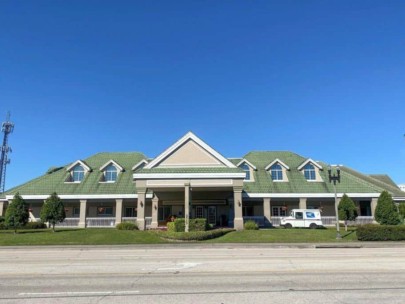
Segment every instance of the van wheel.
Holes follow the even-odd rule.
[[[285,229],[291,229],[292,227],[293,226],[289,223],[288,223],[284,225]]]
[[[318,227],[317,224],[313,223],[311,223],[309,227],[310,228],[312,229],[316,229]]]

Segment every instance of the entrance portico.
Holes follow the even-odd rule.
[[[133,179],[136,185],[138,196],[138,225],[141,230],[145,229],[144,210],[140,202],[147,192],[153,194],[155,199],[152,208],[158,212],[152,212],[152,228],[165,218],[159,218],[159,210],[163,216],[177,216],[184,217],[187,221],[189,217],[207,217],[212,223],[216,224],[218,218],[217,213],[217,206],[225,205],[229,207],[221,209],[221,216],[232,220],[235,229],[243,229],[242,206],[242,197],[243,181],[246,173],[193,134],[189,132],[152,161],[133,174]],[[176,208],[177,214],[170,210],[170,214],[165,214],[169,209],[159,209],[165,206],[178,206],[179,201],[182,208]],[[230,218],[229,209],[234,209],[234,217]],[[205,211],[204,206],[209,207]]]

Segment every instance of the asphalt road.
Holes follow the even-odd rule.
[[[270,246],[245,246],[233,245],[211,246],[190,246],[178,244],[174,246],[82,247],[0,247],[0,303],[196,303],[396,303],[405,303],[405,247],[374,248],[277,248]]]

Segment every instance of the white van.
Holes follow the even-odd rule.
[[[318,227],[323,225],[322,223],[320,210],[316,209],[292,209],[290,216],[281,218],[280,226],[284,226],[286,228],[298,227],[305,228],[310,228],[314,229]]]

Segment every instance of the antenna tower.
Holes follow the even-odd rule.
[[[8,153],[12,151],[10,147],[8,145],[8,135],[13,132],[14,126],[14,125],[10,120],[10,113],[8,112],[7,114],[6,121],[2,123],[2,128],[1,130],[4,134],[2,145],[0,148],[1,155],[0,160],[0,193],[4,193],[5,184],[6,170],[6,166],[10,163],[10,159],[8,157]]]

